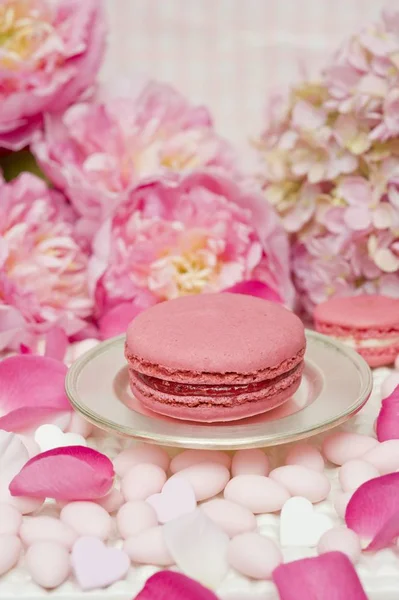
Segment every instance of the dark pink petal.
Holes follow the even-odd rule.
[[[136,596],[135,600],[217,600],[217,596],[211,591],[192,579],[182,574],[171,571],[161,571],[156,573],[148,579],[142,591]]]
[[[399,473],[395,472],[368,481],[361,485],[353,494],[346,508],[345,518],[347,526],[355,531],[360,536],[371,540],[366,550],[375,550],[383,548],[391,544],[399,535]]]
[[[273,302],[282,303],[283,301],[277,292],[264,283],[260,281],[254,280],[247,281],[241,282],[229,288],[222,290],[223,292],[238,293],[240,294],[256,296]]]
[[[392,394],[383,400],[376,424],[376,431],[378,440],[382,442],[383,441],[391,439],[399,439],[399,384],[392,393]]]
[[[116,306],[103,315],[99,321],[99,327],[101,339],[106,339],[125,333],[128,325],[144,308],[136,306],[133,302],[125,302]]]
[[[54,327],[46,334],[45,343],[45,356],[61,361],[63,361],[68,345],[68,338],[64,330],[58,327]]]
[[[341,552],[329,552],[313,558],[308,558],[283,564],[276,568],[273,573],[273,579],[278,589],[280,600],[368,600],[357,574],[349,558]]]
[[[67,367],[59,361],[52,358],[32,355],[13,356],[0,362],[0,419],[0,428],[10,431],[15,431],[29,428],[39,423],[43,416],[60,412],[70,411],[71,407],[65,393],[64,384]]]
[[[12,481],[9,488],[13,496],[46,497],[67,501],[78,500],[93,500],[104,496],[109,492],[113,484],[114,471],[111,461],[104,455],[87,447],[79,446],[70,446],[72,447],[57,448],[37,455],[30,459]]]

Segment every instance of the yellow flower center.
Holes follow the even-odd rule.
[[[180,256],[171,257],[171,263],[175,270],[174,279],[180,295],[185,295],[201,293],[213,274],[215,265],[210,265],[205,252],[198,251],[196,252],[188,252]]]

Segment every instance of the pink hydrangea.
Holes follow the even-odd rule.
[[[212,127],[210,116],[205,108],[190,105],[184,97],[167,85],[146,81],[134,86],[133,90],[124,90],[123,94],[99,99],[94,103],[80,103],[68,109],[64,115],[47,115],[44,133],[38,134],[33,146],[33,150],[43,170],[58,187],[64,191],[82,218],[80,226],[83,235],[90,237],[102,221],[109,216],[119,203],[125,201],[136,186],[149,178],[155,178],[168,172],[188,172],[203,166],[220,167],[230,172],[235,170],[235,156],[229,144],[217,136]]]
[[[34,350],[43,335],[55,326],[63,329],[68,336],[74,335],[85,327],[85,319],[91,315],[92,305],[87,286],[87,271],[88,257],[80,248],[74,238],[73,214],[71,208],[60,194],[49,190],[42,180],[33,175],[24,173],[10,183],[0,182],[0,350],[7,348],[19,350],[22,345]]]
[[[242,281],[257,280],[266,284],[290,305],[293,300],[293,290],[289,275],[288,244],[287,238],[272,208],[258,195],[248,192],[236,183],[217,172],[203,171],[181,177],[176,176],[143,185],[133,192],[125,203],[119,206],[114,216],[103,224],[94,239],[94,252],[90,262],[89,275],[90,285],[96,300],[96,314],[100,319],[120,305],[132,304],[141,307],[183,295],[219,291]]]
[[[258,146],[263,164],[261,176],[266,197],[275,206],[291,239],[293,272],[297,289],[309,313],[314,305],[335,294],[378,293],[399,296],[399,60],[399,11],[385,11],[379,22],[364,29],[345,43],[316,82],[306,82],[271,98],[266,119],[267,124]]]
[[[33,132],[41,123],[43,113],[63,110],[74,101],[93,83],[103,55],[105,39],[105,26],[101,0],[1,0],[0,10],[0,147],[16,150],[23,148],[30,142]]]

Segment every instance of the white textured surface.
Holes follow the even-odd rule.
[[[43,590],[33,583],[24,568],[22,559],[18,567],[0,579],[0,600],[19,598],[33,600],[51,597],[60,600],[84,600],[88,599],[131,600],[139,592],[145,581],[156,569],[151,567],[140,567],[131,569],[126,580],[118,582],[106,590],[82,593],[72,579],[50,593]],[[357,568],[360,577],[370,600],[397,600],[399,593],[399,558],[395,551],[387,549],[374,554],[363,554]],[[256,582],[247,580],[231,570],[217,592],[221,600],[277,600],[278,596],[274,586],[271,582]],[[380,406],[380,384],[389,373],[389,369],[379,369],[374,372],[375,384],[373,394],[363,410],[343,428],[366,434],[373,434],[373,425]],[[340,489],[337,476],[338,469],[329,469],[328,474],[332,483],[332,492],[327,500],[317,505],[316,510],[329,516],[338,524],[343,522],[335,513],[332,502],[334,491]],[[279,535],[279,517],[275,515],[262,515],[257,518],[260,532],[278,541]],[[92,444],[112,457],[127,443],[122,438],[106,437],[100,439],[92,440]],[[305,548],[288,548],[283,551],[285,562],[316,555],[315,549]],[[268,451],[274,465],[281,464],[286,448],[279,448]],[[313,443],[320,444],[320,438],[314,438]],[[50,504],[46,510],[50,512],[54,509]]]

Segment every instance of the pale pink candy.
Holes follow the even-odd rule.
[[[369,481],[356,490],[348,504],[345,516],[346,524],[360,536],[369,542],[366,550],[374,551],[389,546],[399,535],[399,511],[397,502],[399,491],[399,473],[391,473]]]
[[[221,464],[215,463],[206,462],[195,464],[180,471],[171,477],[170,481],[176,478],[182,478],[187,481],[194,492],[197,501],[206,500],[217,495],[224,490],[230,478],[230,473],[228,469]]]
[[[328,552],[335,551],[341,552],[347,555],[351,562],[355,563],[359,560],[361,553],[361,547],[359,538],[356,533],[346,527],[342,526],[331,529],[323,534],[319,541],[317,548],[319,554],[323,554]]]
[[[116,521],[119,532],[124,539],[127,539],[138,535],[145,530],[153,528],[158,525],[158,519],[154,508],[146,502],[142,500],[127,502],[121,506],[116,517]]]
[[[6,573],[14,567],[18,562],[21,553],[22,547],[21,541],[16,535],[8,534],[0,534],[0,577]]]
[[[70,572],[69,551],[62,544],[52,541],[38,541],[31,545],[28,549],[25,555],[25,562],[26,568],[33,581],[42,587],[49,589],[57,588],[66,580]]]
[[[196,496],[193,488],[187,479],[178,475],[166,481],[160,493],[149,496],[145,501],[155,510],[159,523],[163,524],[195,510],[197,506]],[[183,469],[182,473],[186,472]]]
[[[202,510],[198,509],[193,512],[168,522],[163,526],[166,545],[176,564],[182,572],[210,588],[215,588],[222,582],[228,571],[227,551],[229,540],[228,535],[206,516]]]
[[[196,464],[205,462],[210,463],[214,462],[222,465],[229,469],[231,465],[231,457],[226,453],[221,451],[205,450],[189,449],[178,453],[172,459],[170,463],[170,471],[174,474],[181,470]]]
[[[330,552],[314,558],[307,558],[283,564],[276,568],[272,575],[273,580],[276,585],[281,600],[295,600],[308,598],[314,600],[368,600],[355,570],[347,555],[340,552]]]
[[[367,462],[376,467],[381,475],[391,473],[399,469],[399,439],[393,439],[391,440],[387,440],[381,443],[367,452],[362,456],[362,460]]]
[[[399,385],[399,373],[395,371],[395,372],[391,373],[384,381],[382,384],[381,389],[381,395],[383,399],[386,398],[392,394],[397,386]]]
[[[256,519],[253,513],[248,509],[240,505],[221,498],[216,498],[201,504],[201,510],[224,531],[225,531],[230,538],[245,532],[256,530],[257,524]]]
[[[10,431],[17,431],[29,429],[60,412],[70,411],[71,407],[65,393],[64,385],[67,368],[62,363],[51,358],[27,355],[13,356],[0,362],[0,379],[2,383],[0,391],[0,428]]]
[[[22,523],[22,518],[21,514],[17,509],[17,508],[9,504],[4,503],[0,503],[0,535],[18,535],[19,530]]]
[[[290,494],[287,489],[275,481],[267,477],[259,475],[238,475],[229,481],[224,491],[225,500],[229,500],[245,507],[255,514],[274,512],[281,510],[285,502],[290,498]]]
[[[120,477],[124,477],[127,472],[131,467],[144,463],[155,464],[166,472],[169,466],[170,459],[166,451],[159,446],[147,444],[136,444],[122,451],[113,461],[116,474]]]
[[[160,492],[167,479],[165,471],[156,465],[148,463],[144,463],[133,466],[129,469],[123,478],[121,484],[121,490],[124,497],[127,501],[145,500],[150,496]]]
[[[71,419],[67,429],[67,432],[75,433],[85,438],[89,437],[93,431],[93,425],[85,419],[77,412],[72,412]]]
[[[281,551],[274,541],[256,532],[249,532],[238,535],[231,540],[228,549],[228,559],[231,566],[238,572],[247,577],[259,580],[265,580],[270,579],[274,570],[282,563],[283,559]]]
[[[365,482],[381,475],[376,467],[362,459],[352,459],[343,464],[339,470],[339,481],[344,492],[352,492]]]
[[[142,564],[161,566],[167,567],[174,564],[174,560],[166,544],[164,534],[164,526],[157,526],[145,530],[134,536],[127,539],[124,543],[123,548],[130,558],[132,562]]]
[[[80,587],[85,591],[106,587],[124,578],[128,571],[130,566],[130,561],[129,557],[123,550],[115,548],[107,548],[102,541],[96,538],[84,536],[78,539],[74,544],[71,555],[71,562],[75,576]]]
[[[111,533],[112,525],[112,520],[107,511],[96,503],[92,502],[79,501],[68,504],[62,508],[60,515],[60,520],[64,523],[80,536],[87,536],[96,537],[102,540],[107,539]]]
[[[164,598],[173,598],[173,600],[218,600],[212,591],[193,580],[180,573],[172,571],[160,571],[148,578],[143,588],[136,597],[135,600],[161,600]]]
[[[233,477],[243,474],[268,475],[270,470],[270,462],[268,457],[265,452],[259,449],[250,449],[246,450],[238,450],[233,457],[231,471]]]
[[[103,507],[109,513],[113,513],[120,509],[120,507],[124,504],[125,500],[121,491],[113,487],[110,492],[101,498],[95,500],[97,504]]]
[[[323,442],[322,450],[325,457],[331,462],[338,465],[342,465],[349,460],[362,457],[367,451],[378,445],[378,441],[374,438],[368,436],[355,433],[340,431],[327,436]]]
[[[286,488],[291,496],[301,496],[307,499],[313,503],[319,502],[325,499],[328,495],[332,486],[325,474],[308,468],[301,465],[286,465],[272,470],[270,474],[270,478]]]
[[[324,461],[322,455],[316,447],[306,443],[300,443],[291,447],[286,456],[285,461],[286,465],[300,465],[320,472],[324,472]]]
[[[392,439],[399,439],[399,383],[389,396],[383,399],[380,411],[377,418],[376,425],[376,432],[378,438],[381,442]]]
[[[2,59],[1,86],[4,90],[1,105],[0,130],[0,146],[16,151],[29,145],[34,133],[41,125],[44,113],[62,111],[77,99],[88,88],[93,84],[103,55],[105,44],[105,23],[102,3],[91,0],[82,4],[73,0],[59,0],[54,4],[39,0],[33,4],[24,2],[12,3],[10,11],[5,13],[10,3],[6,3],[1,14],[1,20],[8,19],[9,32],[6,47],[4,45]]]
[[[13,496],[27,496],[35,498],[48,497],[58,500],[87,500],[96,499],[107,494],[112,487],[114,474],[111,461],[104,455],[87,447],[79,446],[57,448],[38,455],[29,460],[11,482],[9,487]]]
[[[34,517],[26,517],[20,529],[19,535],[23,543],[28,546],[41,541],[49,541],[56,542],[64,546],[68,549],[71,549],[77,537],[77,533],[69,526],[62,521],[53,517],[43,515]]]
[[[338,516],[344,520],[347,506],[354,492],[343,492],[339,491],[334,494],[333,502],[335,511],[337,512]]]

